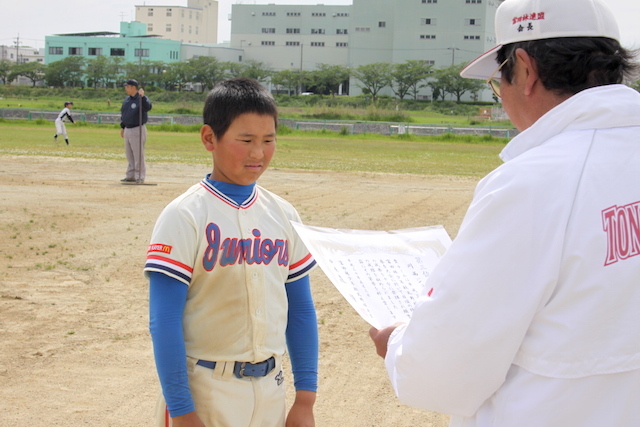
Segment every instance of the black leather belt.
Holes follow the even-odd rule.
[[[272,357],[264,361],[254,364],[247,362],[235,362],[233,372],[236,377],[239,378],[250,376],[251,377],[263,377],[269,374],[275,367],[275,358]],[[199,360],[196,364],[210,369],[214,369],[216,365],[216,362],[203,360]]]

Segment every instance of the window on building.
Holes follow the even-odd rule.
[[[154,15],[154,10],[153,8],[149,8],[148,11],[148,15],[149,17],[153,17]]]
[[[188,33],[191,34],[192,32],[192,27],[190,24],[188,28]]]
[[[181,24],[181,33],[184,33],[184,24]]]
[[[80,47],[69,47],[68,51],[68,55],[82,55],[83,49]]]
[[[434,18],[422,18],[421,21],[421,25],[425,26],[426,25],[436,25],[436,19]]]
[[[300,32],[300,28],[287,28],[286,31],[287,34],[299,34]]]
[[[194,19],[199,20],[200,19],[199,14],[199,12],[196,12],[196,18]]]
[[[480,26],[481,24],[480,19],[472,18],[470,19],[465,19],[465,25],[472,26]]]
[[[275,33],[275,28],[262,28],[262,33],[271,34]]]
[[[298,41],[288,41],[284,44],[287,46],[300,46],[300,42]]]
[[[482,0],[466,0],[466,3],[469,4],[481,4],[482,2]]]
[[[326,15],[326,13],[322,12],[312,12],[311,16],[314,17],[325,17]]]
[[[348,29],[337,29],[336,32],[336,34],[341,34],[345,35],[348,34]]]
[[[349,15],[349,13],[335,13],[334,16],[339,17],[348,17]]]
[[[355,31],[358,32],[370,32],[370,27],[355,27]]]
[[[311,29],[311,34],[325,34],[325,30],[323,29]]]
[[[181,18],[184,18],[185,16],[185,10],[183,9],[181,9]]]
[[[192,12],[190,9],[189,14],[189,19],[192,19]]]
[[[275,46],[275,41],[262,41],[261,44],[263,46]]]
[[[172,31],[171,24],[169,23],[167,24],[166,25],[166,32],[170,32]]]
[[[153,30],[153,25],[154,24],[150,23],[148,24],[147,25],[147,32],[152,32]]]
[[[309,44],[313,47],[324,47],[325,45],[325,43],[323,42],[312,42]]]
[[[168,17],[172,17],[172,10],[171,8],[167,8],[166,11],[166,16]]]
[[[464,40],[480,40],[480,36],[478,35],[464,35]]]
[[[88,48],[88,55],[91,56],[99,56],[103,54],[103,49],[101,48]]]
[[[422,0],[422,3],[425,4],[433,4],[437,3],[437,0]]]
[[[378,27],[381,28],[386,28],[386,21],[379,21],[378,23]]]
[[[63,47],[49,47],[49,54],[52,55],[63,55]]]
[[[348,47],[348,43],[344,42],[336,42],[336,47]]]
[[[198,35],[199,33],[199,29],[197,25],[195,28],[195,34]]]
[[[137,57],[149,57],[149,49],[143,49],[137,48],[135,49],[134,50],[134,56]]]
[[[420,35],[420,39],[436,39],[436,35]]]
[[[298,17],[302,14],[299,12],[288,12],[287,11],[286,16],[291,16]]]
[[[110,51],[110,56],[125,56],[125,49],[123,48],[111,48]]]
[[[262,12],[262,16],[276,16],[276,12]]]

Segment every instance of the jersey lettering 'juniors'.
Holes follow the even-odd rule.
[[[307,275],[316,263],[291,225],[290,220],[300,222],[300,218],[293,206],[278,196],[256,185],[250,197],[240,206],[204,180],[192,187],[166,207],[157,220],[148,250],[144,273],[153,271],[164,273],[188,285],[189,289],[183,320],[187,354],[195,358],[216,361],[245,361],[255,363],[284,353],[286,347],[285,336],[288,308],[285,284]]]

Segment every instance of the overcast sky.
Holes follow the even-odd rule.
[[[120,20],[131,21],[135,19],[135,5],[186,6],[187,0],[66,0],[59,1],[45,0],[3,0],[0,12],[0,45],[14,46],[18,35],[20,39],[20,45],[28,45],[34,47],[44,47],[44,39],[46,35],[81,32],[104,31],[118,32]],[[640,15],[640,0],[605,0],[613,10],[619,22],[622,42],[626,48],[640,48],[640,26],[638,22]],[[352,0],[219,0],[219,19],[218,42],[230,40],[230,22],[231,4],[269,4],[267,3],[310,5],[316,4],[335,5],[350,5]]]

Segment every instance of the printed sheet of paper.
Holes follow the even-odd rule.
[[[365,321],[379,329],[395,323],[408,321],[419,296],[428,292],[425,288],[426,279],[451,243],[450,237],[442,226],[437,226],[388,231],[347,230],[308,226],[292,222],[294,227],[328,278]]]

